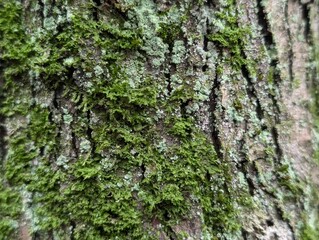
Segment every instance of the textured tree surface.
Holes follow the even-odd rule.
[[[317,95],[319,60],[319,5],[317,0],[94,0],[0,0],[0,239],[190,239],[274,239],[319,240],[319,169],[317,164],[319,155],[316,151],[319,101]]]

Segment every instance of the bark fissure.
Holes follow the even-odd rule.
[[[256,108],[255,108],[258,119],[261,120],[264,118],[264,113],[261,106],[260,101],[257,96],[256,91],[254,87],[254,85],[251,78],[250,77],[249,72],[246,65],[242,65],[241,71],[243,76],[246,80],[247,81],[247,85],[246,89],[247,93],[250,98],[255,100],[256,106]]]
[[[219,134],[219,129],[217,124],[216,114],[218,103],[218,98],[219,100],[218,94],[217,94],[220,88],[220,82],[218,78],[218,74],[216,72],[216,75],[214,79],[213,86],[212,90],[211,90],[209,102],[211,117],[210,122],[211,132],[211,136],[214,147],[218,157],[221,159],[223,159],[222,143],[221,142]]]
[[[2,115],[0,115],[0,156],[1,166],[5,158],[6,152],[6,143],[5,138],[7,134],[5,126],[5,117]],[[1,103],[1,98],[0,100],[0,105]]]
[[[273,79],[275,87],[279,90],[280,90],[279,80],[280,81],[282,80],[278,71],[278,64],[279,60],[277,54],[276,56],[270,55],[270,52],[275,51],[276,51],[276,45],[274,39],[273,34],[271,30],[269,22],[262,0],[257,0],[258,18],[258,23],[261,27],[261,31],[264,41],[264,45],[268,53],[270,60],[270,69],[274,72],[270,72],[267,74],[271,74],[271,78]],[[275,112],[275,119],[276,123],[279,123],[280,108],[277,100],[275,95],[270,93],[269,94],[269,95],[272,100]]]
[[[44,12],[44,8],[45,6],[43,0],[38,0],[38,3],[40,7],[39,10],[41,20],[42,26],[43,28],[44,26],[44,21],[45,17]]]
[[[93,130],[91,126],[92,122],[91,124],[91,113],[89,109],[86,114],[87,122],[87,131],[86,131],[88,139],[91,145],[91,152],[94,153],[96,148],[95,147],[95,142],[94,142],[92,134],[93,134]]]
[[[71,134],[71,138],[72,148],[75,159],[78,159],[79,155],[79,150],[77,146],[77,139],[78,139],[75,133],[73,132],[75,131],[70,130],[72,131]]]
[[[248,240],[248,232],[244,229],[242,227],[241,232],[241,233],[243,240]]]
[[[5,115],[4,115],[0,113],[0,166],[3,166],[6,154],[6,141],[7,131],[5,125],[5,119],[6,121]],[[3,102],[5,99],[5,97],[3,95],[4,82],[3,77],[1,62],[0,63],[0,106],[2,106]]]
[[[248,168],[251,163],[247,161],[246,162],[242,162],[240,165],[240,171],[243,173],[247,183],[248,187],[248,189],[250,196],[254,196],[255,194],[254,192],[256,188],[255,184],[252,178],[248,175],[250,175]]]
[[[170,96],[172,91],[171,80],[171,74],[169,73],[165,73],[164,75],[166,79],[167,83],[167,90],[168,96]]]
[[[309,42],[310,38],[311,39],[310,35],[311,31],[310,26],[310,13],[309,4],[311,3],[307,2],[309,3],[300,3],[302,7],[302,17],[305,23],[304,30],[304,34],[305,40]]]
[[[208,25],[209,27],[208,18],[206,21],[206,28],[207,30],[205,35],[204,33],[203,40],[203,50],[206,52],[210,51],[208,49],[208,44],[209,40],[207,36],[209,34]],[[205,73],[208,69],[208,65],[205,63],[202,67],[202,72]],[[206,61],[208,60],[206,59],[205,59]]]
[[[284,12],[285,16],[286,30],[288,38],[288,54],[287,58],[288,64],[288,76],[291,83],[292,83],[294,79],[293,67],[294,55],[293,48],[292,44],[293,45],[291,33],[289,19],[290,21],[289,14],[289,4],[290,0],[287,0],[285,5],[285,9]]]
[[[99,19],[99,8],[101,5],[101,1],[99,0],[93,0],[95,6],[94,6],[92,10],[93,20],[98,21]]]
[[[258,22],[261,27],[261,31],[264,41],[265,46],[268,51],[272,48],[273,48],[275,44],[274,41],[272,32],[270,30],[269,22],[265,12],[265,10],[263,6],[262,0],[257,0],[258,18]]]
[[[280,145],[279,142],[279,134],[277,129],[276,126],[273,126],[271,129],[271,131],[272,137],[274,141],[276,154],[278,163],[280,163],[281,160],[283,155],[283,150],[282,150]]]

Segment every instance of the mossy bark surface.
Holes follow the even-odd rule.
[[[319,183],[317,141],[319,61],[319,2],[315,0],[182,0],[178,1],[154,0],[26,0],[22,1],[0,0],[0,239],[235,239],[290,239],[313,240],[319,239],[319,203],[317,190]]]

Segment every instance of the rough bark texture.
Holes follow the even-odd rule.
[[[317,0],[183,0],[177,1],[155,0],[26,0],[20,1],[0,0],[0,102],[0,155],[1,159],[0,212],[0,239],[266,239],[319,239],[319,204],[317,192],[319,181],[318,155],[316,151],[316,126],[318,100],[315,96],[318,83],[319,50],[316,46],[319,42],[319,4]]]

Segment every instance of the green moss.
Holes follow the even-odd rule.
[[[0,2],[0,16],[1,14],[0,23],[0,39],[1,59],[4,63],[4,66],[6,66],[4,74],[8,77],[12,75],[16,75],[26,70],[28,59],[32,51],[31,47],[28,41],[28,38],[26,38],[21,26],[21,15],[22,13],[21,6],[13,1],[4,1],[4,0]]]
[[[302,215],[302,220],[300,223],[300,227],[298,230],[298,236],[303,240],[311,240],[318,239],[319,235],[319,229],[318,208],[318,204],[319,194],[317,189],[310,183],[307,188],[303,189],[307,195],[307,200],[304,204],[305,209]]]
[[[162,38],[164,42],[171,46],[173,46],[174,41],[175,39],[179,39],[182,35],[181,24],[182,24],[181,22],[177,22],[171,23],[162,22],[160,25],[160,27],[157,32],[158,35]]]
[[[317,240],[319,237],[319,229],[316,229],[308,225],[306,225],[301,229],[301,233],[300,238],[302,240]]]
[[[293,197],[296,198],[302,196],[303,192],[303,187],[302,182],[298,182],[291,167],[288,163],[282,163],[281,165],[277,167],[276,171],[278,178],[279,184],[285,187],[291,192]]]
[[[217,27],[212,34],[208,35],[208,39],[224,49],[230,52],[230,57],[226,58],[229,62],[236,70],[240,69],[242,65],[250,65],[253,63],[247,60],[243,54],[243,49],[245,45],[247,37],[250,33],[250,29],[238,26],[237,17],[236,7],[233,1],[228,1],[227,5],[223,7],[223,10],[217,12],[214,21]],[[254,68],[248,69],[253,70]]]
[[[216,237],[218,233],[231,232],[239,228],[237,205],[241,203],[243,195],[233,188],[230,167],[227,162],[218,159],[212,144],[206,136],[196,125],[196,119],[186,113],[184,105],[191,101],[195,103],[200,101],[193,87],[193,81],[180,80],[181,85],[166,98],[162,98],[166,83],[144,73],[139,80],[133,83],[124,64],[127,57],[133,56],[143,66],[145,60],[141,53],[161,58],[154,49],[150,49],[159,38],[156,34],[161,35],[166,43],[173,34],[164,23],[156,26],[156,10],[135,9],[132,4],[130,12],[136,17],[149,19],[158,31],[147,31],[146,27],[129,28],[121,21],[110,22],[96,21],[87,16],[86,12],[74,11],[67,25],[51,19],[55,26],[48,24],[45,31],[30,40],[19,23],[21,10],[20,6],[4,0],[5,10],[0,18],[2,22],[0,48],[5,54],[1,59],[6,62],[16,60],[13,68],[6,68],[6,91],[4,105],[0,110],[9,120],[24,119],[24,123],[8,139],[8,154],[4,170],[6,181],[17,187],[24,186],[33,195],[31,206],[34,213],[31,233],[44,234],[50,232],[63,239],[72,232],[74,239],[157,239],[157,233],[151,225],[156,220],[168,236],[175,236],[173,229],[180,221],[192,219],[192,206],[198,206],[202,213],[201,223],[207,234]],[[66,101],[70,104],[69,109],[64,109],[56,103],[43,107],[35,101],[39,94],[49,90],[60,92],[61,102]],[[232,38],[233,43],[239,43],[238,37],[233,38],[232,33],[243,34],[231,28],[224,35],[224,39],[217,36],[211,38],[226,48],[226,38]],[[7,19],[9,15],[16,26],[16,32],[9,30]],[[18,42],[15,51],[8,47],[10,39]],[[61,144],[69,140],[72,150]],[[162,118],[157,117],[158,110],[163,112]],[[232,52],[236,57],[240,49],[236,49]],[[139,27],[138,18],[132,22]],[[16,75],[22,73],[24,77],[20,79]],[[5,191],[6,200],[11,196]],[[18,215],[15,211],[9,217]]]
[[[7,239],[14,238],[14,233],[18,227],[18,223],[21,210],[21,199],[16,189],[10,188],[8,186],[5,182],[3,178],[1,176],[0,181],[0,235],[0,239]],[[1,174],[3,174],[2,172],[1,170]]]

